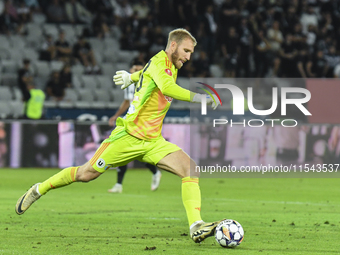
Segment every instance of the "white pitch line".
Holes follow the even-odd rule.
[[[163,218],[159,217],[161,218],[150,217],[146,219],[159,220],[182,220],[179,218]]]
[[[257,203],[261,203],[280,204],[291,204],[304,205],[321,206],[340,206],[340,204],[324,203],[316,203],[305,201],[307,202],[295,201],[274,201],[256,200],[249,200],[235,199],[219,198],[215,198],[211,199],[211,198],[208,200],[220,200],[234,202],[244,202],[248,203],[250,202]]]

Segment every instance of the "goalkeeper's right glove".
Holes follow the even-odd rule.
[[[134,83],[131,79],[131,74],[123,70],[121,70],[116,72],[116,75],[113,76],[113,80],[117,86],[121,85],[121,89],[125,89],[126,88],[132,84]]]
[[[220,104],[220,102],[217,96],[215,95],[213,95],[213,99],[210,95],[202,94],[197,94],[199,93],[195,94],[191,102],[198,103],[199,103],[203,100],[200,98],[205,97],[206,97],[206,101],[209,106],[209,104],[211,105],[213,110],[215,110]]]

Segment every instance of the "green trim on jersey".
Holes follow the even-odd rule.
[[[153,80],[152,79],[148,85],[147,84],[147,89],[141,100],[141,104],[144,104],[145,102],[149,97],[154,89],[157,87]]]
[[[119,139],[120,138],[128,134],[125,129],[120,127],[116,127],[112,132],[109,138],[105,139],[103,142],[103,143],[107,143],[112,142]]]

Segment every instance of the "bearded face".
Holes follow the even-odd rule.
[[[185,39],[178,44],[174,42],[173,47],[172,53],[170,55],[171,61],[177,69],[180,69],[186,61],[190,60],[191,54],[193,53],[194,49],[194,45],[191,39]]]
[[[183,66],[183,63],[180,61],[179,60],[178,45],[177,45],[175,50],[171,55],[171,61],[175,66],[178,70],[179,69]]]

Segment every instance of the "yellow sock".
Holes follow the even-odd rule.
[[[187,214],[189,226],[191,226],[194,222],[203,220],[201,218],[200,212],[201,208],[201,196],[200,189],[198,184],[199,180],[197,177],[186,177],[182,179],[182,200]]]
[[[76,173],[79,167],[70,167],[64,169],[58,173],[48,179],[42,183],[38,185],[39,193],[42,195],[46,194],[50,189],[53,189],[61,187],[68,185],[73,182],[75,182]]]

